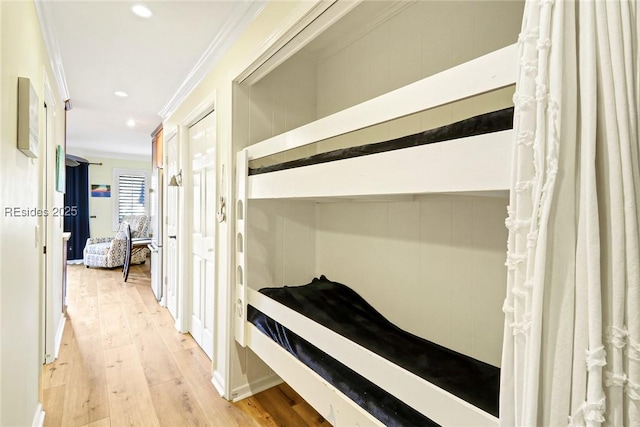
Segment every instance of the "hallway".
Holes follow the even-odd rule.
[[[69,265],[68,270],[68,316],[59,356],[54,363],[44,366],[42,386],[45,426],[196,426],[283,426],[328,425],[315,411],[286,385],[279,386],[234,404],[220,398],[210,381],[210,361],[190,336],[178,333],[167,310],[157,304],[150,288],[148,264],[132,266],[127,284],[122,281],[122,270],[87,269],[82,265]]]

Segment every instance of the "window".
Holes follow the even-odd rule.
[[[149,172],[141,170],[114,169],[113,174],[112,199],[113,207],[113,229],[117,230],[123,217],[127,215],[143,215],[148,214],[148,199],[147,195],[148,189]]]

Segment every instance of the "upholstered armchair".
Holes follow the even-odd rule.
[[[149,217],[145,215],[130,215],[124,217],[115,236],[116,237],[100,237],[87,239],[83,255],[84,264],[88,267],[98,267],[111,268],[123,266],[127,249],[126,228],[128,224],[131,228],[131,238],[138,238],[147,237],[149,228]],[[131,264],[140,264],[145,262],[149,251],[148,249],[137,251],[132,255]]]

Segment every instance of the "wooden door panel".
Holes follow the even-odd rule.
[[[216,218],[216,154],[215,115],[212,113],[193,126],[189,131],[190,151],[192,170],[192,232],[191,236],[192,278],[192,302],[191,333],[208,356],[212,358],[215,326],[214,322],[216,263],[215,254]]]

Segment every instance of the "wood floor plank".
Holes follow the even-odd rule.
[[[106,380],[109,398],[111,426],[159,426],[158,420],[147,383],[135,348],[132,344],[105,350]]]
[[[198,347],[184,350],[172,354],[184,377],[185,381],[189,384],[209,421],[211,425],[230,426],[243,426],[254,425],[251,417],[236,407],[231,403],[221,398],[211,383],[211,363],[202,350]]]
[[[272,388],[278,391],[282,395],[282,399],[288,400],[290,405],[293,406],[304,401],[287,383],[282,383]]]
[[[96,421],[109,416],[109,406],[107,395],[104,354],[101,335],[96,334],[75,338],[75,344],[71,350],[73,354],[68,379],[62,418],[62,425],[66,427],[76,427]]]
[[[161,309],[156,298],[151,289],[151,287],[146,284],[142,283],[143,284],[136,284],[136,289],[137,289],[142,300],[146,306],[150,314],[154,315]]]
[[[46,413],[45,424],[53,427],[161,426],[206,425],[225,427],[309,425],[326,427],[327,423],[289,387],[284,384],[238,403],[231,403],[220,397],[211,382],[211,362],[189,334],[182,334],[175,330],[174,321],[167,309],[158,305],[151,291],[149,268],[145,265],[133,266],[129,282],[123,282],[121,269],[87,269],[82,265],[68,265],[68,317],[58,360],[44,367],[41,386],[43,406]]]
[[[151,395],[159,421],[162,426],[208,426],[212,425],[208,421],[194,394],[188,384],[181,378],[177,378],[172,380],[150,387]]]
[[[286,383],[282,383],[275,387],[282,396],[281,400],[288,400],[294,411],[310,426],[321,426],[326,427],[330,425],[316,410],[299,395]]]
[[[330,425],[328,421],[327,421],[309,404],[306,401],[302,400],[303,401],[292,406],[293,410],[310,426],[315,427],[329,427]]]
[[[135,328],[136,326],[136,321],[139,317],[143,319],[143,323],[146,324],[148,319],[150,319],[150,313],[139,294],[136,287],[129,287],[125,288],[121,288],[119,292],[125,314],[129,323],[130,327]]]
[[[174,360],[168,352],[164,343],[160,337],[156,335],[150,334],[148,330],[138,330],[133,332],[133,339],[141,361],[147,381],[150,386],[165,382],[171,379],[179,378],[182,375]],[[153,328],[151,322],[149,328]]]
[[[292,407],[295,402],[284,394],[278,386],[277,386],[251,397],[260,404],[262,408],[267,408],[271,418],[272,418],[276,425],[283,426],[308,426],[308,424]]]
[[[122,306],[128,323],[131,330],[147,330],[151,333],[156,334],[154,330],[150,329],[153,325],[150,314],[135,287],[131,288],[124,288],[120,290],[120,297],[122,302]]]
[[[92,297],[97,297],[97,280],[98,271],[95,269],[87,269],[82,280],[77,288],[77,298]]]
[[[157,329],[165,343],[169,352],[173,353],[187,349],[197,347],[197,343],[190,334],[186,334],[176,333],[175,321],[167,309],[159,310],[152,320],[155,322]]]
[[[110,427],[111,425],[110,418],[103,418],[103,419],[93,422],[82,427]]]
[[[147,381],[150,386],[181,377],[182,375],[166,346],[164,341],[159,334],[151,317],[136,288],[132,288],[121,291],[121,296],[125,313],[133,339],[141,361]]]
[[[102,335],[105,349],[110,349],[131,344],[133,343],[132,337],[129,328],[121,302],[111,303],[100,305]]]
[[[116,280],[113,278],[105,278],[104,280],[100,280],[97,286],[99,302],[101,304],[115,303],[120,302],[120,295]]]
[[[44,366],[42,378],[42,388],[45,389],[66,384],[68,377],[72,353],[70,349],[74,345],[75,339],[73,329],[72,327],[65,327],[58,357],[54,362]]]
[[[96,331],[100,332],[100,313],[97,294],[96,296],[85,295],[87,296],[77,296],[73,305],[69,306],[67,311],[69,320],[73,323],[74,336],[84,336],[96,334]]]
[[[234,406],[239,409],[257,423],[257,425],[265,427],[280,427],[273,418],[269,410],[263,407],[261,403],[253,395],[240,401],[234,403]]]
[[[52,387],[43,389],[43,407],[48,408],[63,407],[65,398],[66,385],[61,385]],[[62,411],[53,411],[51,412],[47,412],[44,421],[44,427],[62,427]]]

